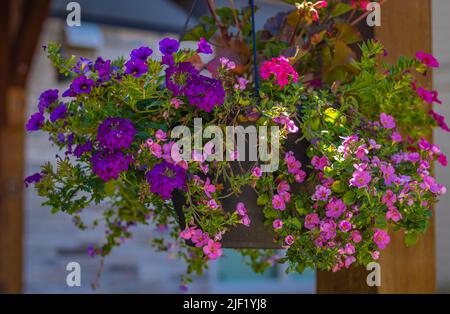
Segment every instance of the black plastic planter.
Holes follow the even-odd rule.
[[[235,211],[238,202],[243,202],[247,209],[251,222],[250,227],[240,225],[232,229],[225,234],[221,242],[223,247],[230,248],[276,249],[281,247],[274,241],[274,235],[272,227],[264,224],[265,219],[262,208],[257,205],[257,194],[250,186],[246,186],[239,196],[232,196],[222,200],[222,206],[225,211],[231,212]],[[298,134],[290,134],[285,145],[285,150],[294,152],[295,157],[305,165],[307,161],[306,151],[309,145],[307,141],[303,140],[297,143],[294,143],[301,137],[300,130]],[[185,218],[183,210],[186,200],[182,193],[178,191],[174,191],[172,200],[178,217],[181,230],[186,228]],[[230,162],[232,170],[237,174],[241,172],[250,170],[256,164],[252,161],[243,161],[239,162]],[[301,184],[291,184],[292,191],[298,191]],[[224,193],[226,194],[229,187],[224,182]],[[190,240],[186,242],[191,245],[193,244]],[[280,160],[285,156],[280,156]]]

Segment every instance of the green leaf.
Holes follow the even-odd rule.
[[[267,194],[261,194],[257,199],[257,205],[262,206],[263,206],[268,203],[269,198]]]
[[[355,193],[351,191],[348,191],[344,194],[343,199],[344,203],[348,206],[353,205],[355,201]]]
[[[346,13],[352,10],[354,8],[350,5],[345,3],[339,2],[331,13],[331,17],[337,17]]]
[[[419,239],[419,234],[416,232],[412,232],[405,235],[404,240],[405,243],[408,247],[416,245]]]

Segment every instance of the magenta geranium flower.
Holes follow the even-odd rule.
[[[271,61],[266,61],[262,64],[261,69],[261,77],[266,80],[270,78],[273,75],[277,84],[278,84],[282,90],[291,80],[296,83],[298,80],[298,74],[295,70],[290,64],[288,59],[283,56],[277,58],[273,58]]]

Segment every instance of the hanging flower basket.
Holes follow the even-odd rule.
[[[127,59],[105,60],[100,57],[93,62],[83,58],[63,59],[56,44],[48,45],[49,58],[60,72],[73,78],[69,88],[61,94],[56,90],[47,90],[39,97],[38,110],[26,124],[27,131],[47,131],[52,142],[64,152],[55,162],[43,166],[42,171],[27,178],[26,184],[35,183],[37,190],[54,212],[64,212],[72,216],[76,225],[82,229],[92,227],[81,219],[92,204],[108,201],[112,206],[103,212],[101,223],[107,228],[106,242],[101,247],[89,249],[92,255],[105,255],[131,236],[133,226],[140,224],[152,226],[167,233],[152,240],[158,250],[174,252],[188,263],[188,273],[201,273],[208,263],[223,255],[223,247],[238,248],[259,272],[275,261],[289,263],[288,271],[302,272],[306,267],[336,271],[377,260],[390,241],[388,229],[404,230],[406,245],[413,245],[428,226],[432,207],[438,196],[447,190],[432,177],[430,169],[435,160],[446,166],[446,158],[437,146],[426,141],[431,126],[439,126],[448,131],[444,118],[428,108],[427,103],[439,102],[436,92],[427,90],[415,80],[415,74],[422,74],[439,63],[431,55],[421,52],[414,58],[402,58],[395,66],[383,62],[384,49],[381,43],[370,40],[360,45],[359,57],[348,47],[359,39],[352,27],[337,21],[330,35],[318,28],[318,10],[325,10],[324,0],[314,3],[307,2],[293,11],[307,30],[299,32],[302,40],[312,47],[309,53],[300,52],[290,58],[276,55],[262,62],[259,73],[250,75],[250,67],[220,56],[206,65],[200,62],[201,56],[214,52],[206,39],[200,38],[197,50],[180,49],[178,40],[165,38],[158,45],[163,58],[154,58],[151,48],[143,47],[133,50]],[[260,55],[275,51],[271,43],[284,40],[271,33],[260,37]],[[329,8],[335,18],[353,9],[350,5]],[[248,23],[248,11],[244,10],[235,17],[243,23]],[[284,256],[275,259],[274,249],[282,249]],[[282,18],[289,30],[290,16]]]

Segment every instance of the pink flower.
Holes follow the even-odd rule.
[[[340,199],[332,199],[326,206],[326,215],[329,219],[330,218],[338,219],[346,209],[346,206],[344,202]]]
[[[213,210],[218,208],[218,206],[217,202],[213,199],[212,199],[208,201],[208,205],[212,210],[213,208]]]
[[[304,224],[305,228],[309,230],[313,229],[318,225],[320,221],[319,217],[317,213],[311,213],[313,214],[308,214],[305,218]]]
[[[207,244],[210,239],[208,233],[203,233],[203,231],[199,229],[195,229],[193,233],[191,238],[196,247],[201,247]]]
[[[262,64],[260,74],[261,72],[261,77],[265,80],[269,79],[273,75],[275,79],[277,84],[283,89],[285,85],[289,84],[290,78],[295,84],[298,80],[298,74],[290,64],[288,59],[283,56],[277,57],[279,58],[274,58],[270,61],[266,61]]]
[[[362,160],[366,159],[367,160],[366,156],[369,152],[369,151],[366,144],[363,144],[358,147],[355,153],[355,155],[358,159]]]
[[[351,230],[352,226],[350,222],[346,220],[343,220],[339,222],[339,229],[343,232],[347,232]]]
[[[163,154],[162,152],[162,148],[158,143],[154,142],[153,141],[150,145],[150,151],[155,157],[160,158],[161,158]]]
[[[392,141],[395,143],[400,143],[404,140],[403,139],[400,133],[396,131],[395,130],[391,136]]]
[[[358,170],[354,172],[353,175],[352,179],[349,180],[350,185],[352,186],[356,186],[357,188],[361,188],[366,187],[370,183],[372,178],[371,177],[370,173],[368,171],[364,171]]]
[[[286,192],[290,191],[290,187],[288,183],[289,182],[283,181],[282,181],[278,184],[277,189],[278,193],[281,194],[285,192]]]
[[[261,168],[257,167],[255,167],[252,171],[252,175],[258,178],[260,178],[262,176],[262,172]]]
[[[439,96],[438,92],[434,90],[428,90],[422,87],[418,88],[417,87],[416,91],[419,97],[423,99],[426,102],[430,104],[433,104],[434,102],[440,104],[442,104],[442,101],[438,98]]]
[[[380,252],[378,251],[374,251],[371,255],[373,260],[378,260],[380,255]]]
[[[390,237],[386,231],[379,229],[374,229],[376,230],[374,234],[373,239],[376,244],[380,250],[384,250],[390,242]]]
[[[395,121],[393,117],[388,115],[384,113],[381,113],[380,116],[380,121],[383,127],[387,129],[392,129],[396,127]]]
[[[179,99],[175,98],[173,98],[172,100],[171,98],[170,104],[174,106],[177,110],[182,103],[183,105],[183,101]]]
[[[438,162],[444,167],[448,166],[446,165],[448,164],[446,155],[442,154],[440,154],[437,159]]]
[[[433,68],[438,68],[440,65],[438,61],[433,55],[420,51],[419,50],[416,54],[416,58],[422,62],[422,63],[428,67]]]
[[[401,220],[402,218],[401,214],[395,206],[391,206],[390,208],[389,206],[388,212],[386,214],[386,219],[390,219],[395,222],[397,222]]]
[[[195,230],[196,230],[196,227],[190,227],[180,232],[179,236],[184,239],[187,240],[191,239],[193,235]]]
[[[351,255],[355,254],[356,250],[353,244],[349,243],[346,243],[345,248],[345,254]]]
[[[242,217],[241,221],[244,226],[249,227],[251,222],[251,221],[248,215],[246,215]]]
[[[322,221],[320,224],[320,235],[324,241],[327,241],[335,237],[336,235],[336,224],[333,220],[330,220],[326,221]]]
[[[238,202],[236,208],[236,212],[241,216],[246,216],[247,214],[247,210],[244,203],[240,202]]]
[[[167,133],[160,129],[156,132],[155,136],[158,140],[162,141],[166,141],[167,139]]]
[[[395,169],[390,165],[386,165],[382,164],[380,167],[381,172],[382,171],[384,179],[384,182],[386,186],[390,186],[392,183],[396,181],[397,177],[395,173]]]
[[[349,256],[345,258],[345,268],[347,268],[348,269],[356,260],[357,259],[353,256]]]
[[[214,193],[216,191],[216,187],[212,184],[211,183],[209,178],[207,178],[203,189],[208,198],[212,198],[211,193]]]
[[[439,114],[433,110],[431,110],[430,109],[429,114],[436,122],[438,124],[440,128],[447,132],[450,132],[450,129],[445,121],[445,117],[444,116]]]
[[[311,163],[314,167],[314,168],[318,170],[323,171],[325,167],[329,165],[329,162],[326,156],[321,157],[315,156],[314,156],[311,161]]]
[[[360,232],[357,230],[353,230],[355,231],[352,231],[350,235],[350,239],[355,243],[358,243],[362,241],[362,237]]]
[[[331,190],[323,186],[319,185],[317,187],[316,185],[316,190],[313,196],[312,197],[313,200],[318,201],[326,201],[331,194]]]
[[[221,248],[221,244],[218,242],[214,242],[214,240],[209,240],[207,243],[207,245],[203,247],[203,252],[207,255],[209,259],[214,260],[221,256],[223,253]]]
[[[272,204],[274,208],[279,210],[284,211],[286,207],[284,199],[279,195],[274,195],[272,200]]]
[[[295,181],[298,183],[303,183],[306,177],[306,172],[302,171],[304,170],[299,170],[297,174],[295,174]]]
[[[390,206],[394,205],[397,200],[397,197],[395,193],[390,190],[387,190],[385,194],[384,194],[382,198],[382,202],[387,205]]]
[[[241,91],[246,89],[246,86],[249,81],[243,77],[238,77],[237,82],[238,83],[234,85],[234,89],[238,90],[242,90]]]
[[[289,235],[285,237],[285,243],[289,246],[291,246],[294,242],[295,240],[293,236],[291,235]]]
[[[273,227],[275,230],[280,229],[282,228],[283,224],[282,220],[278,219],[277,219],[273,221]]]

